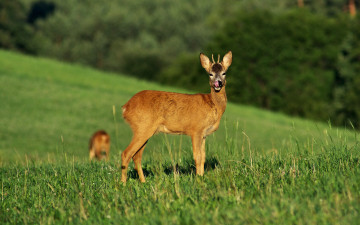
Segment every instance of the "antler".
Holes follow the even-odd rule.
[[[220,54],[218,54],[218,58],[217,63],[220,63]],[[215,61],[212,53],[212,61],[214,65],[215,63]]]

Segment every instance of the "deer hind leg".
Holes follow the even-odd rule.
[[[203,176],[204,172],[205,154],[205,139],[200,135],[193,135],[192,138],[193,152],[193,156],[195,161],[196,169],[196,174],[202,176]]]
[[[135,132],[131,142],[127,148],[125,149],[121,155],[121,159],[122,161],[121,165],[122,173],[121,178],[121,182],[126,183],[127,177],[127,171],[128,165],[131,159],[132,158],[133,158],[136,153],[140,154],[134,158],[135,166],[138,170],[139,175],[141,182],[145,181],[145,179],[143,176],[141,165],[141,160],[142,152],[144,148],[147,141],[154,133],[152,130],[147,130],[146,132],[136,133]]]
[[[140,181],[143,183],[145,182],[145,178],[143,172],[141,163],[142,157],[143,152],[146,145],[147,141],[145,143],[138,152],[137,151],[133,157],[133,160],[135,165],[135,169],[137,170],[139,177]]]

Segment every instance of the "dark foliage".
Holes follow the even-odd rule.
[[[216,36],[211,48],[220,51],[224,49],[232,49],[235,55],[231,73],[234,77],[229,90],[229,98],[233,101],[256,105],[265,108],[295,115],[319,119],[329,119],[329,111],[335,68],[340,48],[340,44],[347,31],[346,20],[332,19],[319,15],[315,15],[303,10],[295,10],[275,15],[265,11],[259,12],[242,12],[236,17],[228,21],[222,32]]]
[[[39,1],[33,3],[27,17],[27,22],[31,24],[35,23],[37,19],[45,19],[53,13],[55,9],[55,4],[51,2]]]
[[[18,0],[2,0],[0,3],[0,48],[4,48],[14,50],[16,50],[28,53],[35,53],[33,36],[34,32],[26,23],[26,10],[23,4]]]

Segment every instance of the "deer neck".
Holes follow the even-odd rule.
[[[222,112],[223,113],[225,111],[227,102],[227,98],[225,89],[225,85],[219,92],[216,92],[212,87],[211,90],[211,94],[210,92],[211,98],[216,107],[220,109]]]

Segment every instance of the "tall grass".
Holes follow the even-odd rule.
[[[191,154],[183,154],[184,149],[190,149],[192,144],[178,140],[184,148],[179,149],[179,142],[166,138],[158,150],[169,154],[155,154],[143,164],[147,182],[142,185],[138,180],[135,170],[130,170],[128,183],[124,187],[120,182],[120,164],[112,162],[79,162],[72,158],[63,163],[29,163],[25,165],[9,165],[0,169],[1,179],[1,208],[0,221],[10,224],[23,223],[36,223],[40,224],[57,223],[96,223],[145,224],[259,224],[356,224],[359,219],[360,195],[360,163],[358,143],[351,145],[344,139],[340,139],[341,131],[336,138],[324,134],[320,150],[311,151],[311,145],[298,145],[294,139],[293,145],[284,151],[265,154],[252,149],[249,141],[236,143],[234,133],[239,132],[238,128],[229,126],[227,140],[223,145],[210,142],[207,146],[207,160],[204,178],[196,176]]]

